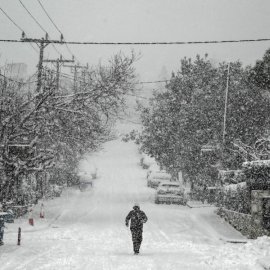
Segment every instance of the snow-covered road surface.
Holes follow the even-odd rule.
[[[213,213],[214,208],[204,208],[192,209],[185,206],[173,205],[157,205],[153,203],[154,191],[146,187],[145,172],[139,165],[139,156],[136,145],[115,140],[107,143],[101,152],[89,157],[83,164],[84,170],[90,169],[94,163],[98,170],[98,178],[95,182],[94,187],[83,192],[76,189],[69,189],[59,198],[45,202],[45,220],[38,219],[38,209],[36,209],[35,226],[31,228],[27,223],[27,219],[17,220],[15,224],[10,225],[5,236],[5,245],[0,248],[0,269],[4,270],[79,269],[85,270],[108,269],[114,270],[118,269],[129,270],[136,269],[140,270],[197,269],[234,269],[251,270],[262,269],[257,263],[257,259],[269,255],[270,242],[269,238],[253,241],[246,244],[236,244],[226,243],[223,239],[230,238],[242,239],[241,235]],[[144,227],[144,239],[139,257],[133,255],[130,231],[124,226],[124,219],[133,206],[134,202],[139,202],[143,211],[147,214],[149,220]],[[16,233],[18,226],[22,226],[22,246],[16,246]]]

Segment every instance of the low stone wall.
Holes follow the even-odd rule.
[[[254,221],[251,215],[247,214],[240,213],[235,211],[229,210],[221,207],[220,209],[219,207],[217,214],[223,218],[229,223],[236,229],[249,238],[253,239],[263,235],[270,235],[270,232],[266,230],[258,224],[254,222]]]

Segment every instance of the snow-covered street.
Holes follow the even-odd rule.
[[[170,269],[234,269],[251,270],[262,269],[256,260],[269,254],[269,239],[260,239],[239,244],[227,243],[228,239],[245,239],[240,234],[214,214],[214,208],[210,207],[200,208],[190,208],[186,206],[172,205],[154,205],[154,191],[146,186],[145,171],[139,165],[140,156],[136,145],[132,143],[125,143],[118,139],[105,144],[104,148],[101,152],[89,157],[83,164],[85,170],[95,164],[98,170],[98,178],[94,183],[94,187],[82,192],[74,188],[66,190],[61,197],[50,201],[45,201],[45,220],[38,218],[39,207],[35,208],[34,227],[28,226],[26,217],[16,221],[15,224],[7,224],[4,246],[0,247],[0,270],[31,269],[37,270],[46,269],[89,269],[93,270],[100,269],[155,269],[165,270]],[[140,256],[133,256],[131,236],[123,221],[135,202],[140,203],[142,209],[147,215],[149,220],[144,227],[144,237]],[[22,246],[16,246],[17,230],[20,225],[22,229]]]

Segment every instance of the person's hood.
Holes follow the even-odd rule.
[[[134,205],[133,208],[135,210],[140,210],[140,206],[138,205]]]

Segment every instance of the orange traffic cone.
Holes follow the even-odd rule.
[[[34,219],[33,218],[29,218],[29,224],[32,226],[34,226]]]
[[[32,207],[29,211],[29,225],[34,226],[33,212],[33,211]]]
[[[40,214],[40,218],[44,218],[45,217],[44,210],[44,206],[42,202],[41,207]]]

